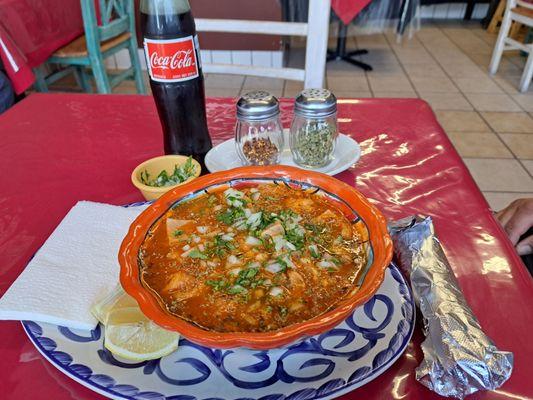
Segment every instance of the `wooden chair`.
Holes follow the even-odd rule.
[[[329,26],[330,0],[310,0],[308,22],[304,23],[248,20],[214,19],[196,18],[196,27],[198,31],[264,34],[273,34],[293,36],[307,36],[305,69],[289,68],[278,68],[243,65],[212,63],[203,64],[203,72],[210,73],[235,74],[278,78],[299,81],[304,81],[304,88],[320,88],[324,86],[325,68]]]
[[[46,62],[50,64],[58,64],[68,67],[58,72],[46,77],[41,67],[34,69],[36,80],[35,86],[38,91],[47,92],[49,84],[70,73],[74,73],[77,81],[85,92],[92,92],[86,67],[91,67],[98,93],[111,93],[111,89],[125,79],[134,79],[138,93],[145,94],[146,90],[144,83],[138,55],[135,25],[135,20],[133,0],[99,0],[99,20],[95,6],[95,0],[80,0],[82,12],[85,34],[58,50]],[[127,47],[129,51],[132,67],[111,76],[106,73],[104,59]]]
[[[514,21],[529,27],[533,27],[533,4],[520,0],[508,0],[505,12],[498,37],[493,53],[489,69],[491,74],[496,74],[504,50],[521,50],[527,53],[528,57],[520,83],[519,88],[521,92],[527,91],[533,76],[533,44],[524,44],[510,37],[511,25]]]

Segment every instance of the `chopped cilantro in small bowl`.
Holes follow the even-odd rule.
[[[185,183],[199,176],[201,172],[201,167],[199,163],[191,157],[179,155],[165,155],[147,160],[136,167],[132,173],[131,179],[134,186],[138,188],[147,200],[152,200],[158,198],[169,190],[177,186]]]

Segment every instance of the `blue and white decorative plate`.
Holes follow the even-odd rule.
[[[373,298],[364,305],[356,309],[350,317],[330,331],[284,348],[265,351],[241,349],[219,350],[203,347],[181,338],[178,351],[159,360],[138,363],[115,359],[103,346],[103,329],[100,325],[94,331],[76,331],[54,325],[24,321],[23,327],[36,348],[57,368],[71,378],[96,392],[113,399],[163,399],[172,400],[221,399],[297,400],[334,398],[363,385],[383,373],[404,351],[411,337],[415,321],[413,297],[406,282],[396,266],[391,265],[386,272],[384,282]]]

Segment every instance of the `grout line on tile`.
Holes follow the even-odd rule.
[[[387,43],[390,49],[394,55],[400,66],[411,86],[413,90],[416,94],[418,98],[420,98],[420,94],[417,89],[415,85],[413,83],[410,76],[407,72],[404,65],[403,64],[399,58],[386,35],[384,35]],[[410,40],[416,40],[419,42],[418,38],[414,37]]]
[[[527,194],[532,193],[533,195],[533,192],[525,191],[513,191],[507,190],[503,191],[493,190],[484,190],[481,192],[486,193],[523,193]]]
[[[533,179],[533,173],[530,172],[528,168],[527,169],[523,162],[524,159],[517,158],[517,160],[522,167],[531,178]]]
[[[520,161],[517,157],[517,156],[507,144],[501,137],[499,133],[494,130],[488,121],[483,115],[483,114],[477,111],[476,112],[480,117],[496,136],[502,145],[508,150],[515,160],[517,160],[520,164],[523,169],[525,169],[527,174],[531,175],[527,169]]]
[[[369,73],[368,71],[364,71],[364,75],[366,80],[367,85],[371,94],[372,98],[376,97],[375,96],[374,92],[370,83],[368,75]],[[357,40],[357,36],[354,36],[354,40],[356,48],[359,49],[359,44]],[[392,50],[389,45],[389,51],[393,51]],[[386,41],[386,38],[385,39]],[[388,42],[387,43],[388,45]]]
[[[503,93],[508,95],[511,99],[513,103],[517,105],[522,111],[527,112],[521,105],[514,100],[514,98],[507,93],[501,84],[495,80],[493,76],[488,73],[488,71],[485,71],[487,77],[501,89]],[[470,53],[464,50],[457,43],[453,38],[448,35],[445,31],[440,28],[437,28],[442,31],[443,35],[447,37],[452,43],[458,47],[461,52],[467,56],[476,66],[478,66],[476,62],[471,58]],[[502,57],[500,61],[500,63],[505,59],[502,54]],[[461,89],[459,89],[462,94],[464,94]],[[467,101],[469,101],[467,97]],[[476,109],[475,106],[474,109]],[[463,96],[466,97],[468,96]]]
[[[424,42],[420,41],[419,41],[421,45],[435,62],[436,62],[443,71],[447,78],[450,80],[453,85],[466,100],[471,107],[477,112],[477,110],[470,101],[464,94],[461,89],[457,85],[453,79],[449,74],[447,71],[447,69],[443,67],[433,54],[426,46]],[[437,28],[441,34],[445,35],[440,27],[436,26],[436,30]],[[464,51],[463,50],[459,48],[456,44],[452,42],[462,53]]]

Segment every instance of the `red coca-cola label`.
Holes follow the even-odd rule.
[[[168,40],[162,40],[144,39],[144,45],[148,69],[151,78],[156,81],[165,82],[178,82],[193,79],[199,76],[198,70],[197,57],[193,35],[183,38]]]

